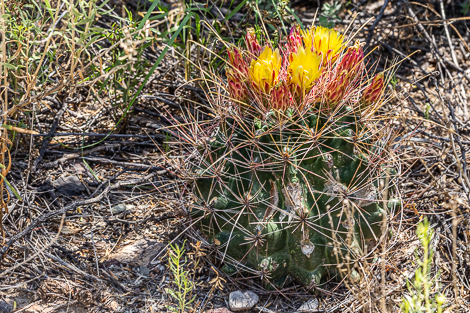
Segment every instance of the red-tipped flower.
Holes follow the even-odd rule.
[[[372,104],[378,100],[382,95],[384,84],[384,74],[382,73],[378,73],[373,79],[371,83],[365,90],[363,94],[362,100],[364,104],[368,105]]]
[[[281,84],[274,87],[271,92],[270,107],[274,109],[281,110],[285,110],[290,107],[292,106],[294,100],[293,99],[288,86],[284,84]]]
[[[233,75],[239,76],[246,77],[248,73],[248,67],[241,53],[238,48],[233,48],[228,50],[229,61],[232,67],[233,71]]]
[[[239,101],[243,101],[247,99],[248,93],[245,84],[241,82],[238,78],[230,73],[229,72],[228,79],[228,90],[230,95],[232,99]]]
[[[335,104],[339,102],[343,99],[347,89],[349,81],[349,77],[348,73],[343,71],[342,73],[339,73],[339,75],[335,77],[335,79],[331,81],[328,85],[328,87],[325,94],[326,95],[326,99],[329,104]]]
[[[352,47],[348,47],[347,52],[343,56],[338,66],[338,73],[346,72],[351,80],[355,78],[356,74],[362,71],[363,67],[363,63],[364,55],[360,42],[356,41],[355,45]]]
[[[253,30],[249,30],[245,37],[246,49],[234,47],[228,49],[229,64],[227,72],[228,82],[227,90],[235,102],[258,101],[273,109],[280,109],[284,110],[299,105],[316,105],[320,99],[330,106],[355,102],[359,99],[362,105],[369,105],[380,100],[383,95],[384,83],[384,74],[377,75],[365,89],[361,88],[365,69],[364,60],[365,58],[361,43],[357,40],[354,45],[345,50],[344,37],[336,31],[319,26],[303,31],[297,26],[293,26],[290,31],[285,45],[279,46],[268,44],[261,47]]]
[[[253,30],[249,30],[246,35],[245,38],[247,49],[250,54],[249,58],[251,59],[254,58],[258,57],[262,49],[256,37],[256,35]]]
[[[298,48],[298,47],[302,46],[302,38],[299,31],[298,27],[295,26],[291,28],[288,38],[288,42],[287,46],[291,53],[296,53]]]

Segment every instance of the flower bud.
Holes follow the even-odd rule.
[[[338,66],[338,72],[340,73],[344,72],[344,71],[348,73],[350,80],[354,79],[356,75],[362,71],[363,67],[363,63],[364,55],[360,42],[356,41],[355,45],[352,47],[348,47],[347,52],[343,56]]]
[[[269,104],[271,109],[285,110],[293,105],[293,101],[294,101],[287,85],[283,84],[281,84],[274,87],[271,92],[271,98]]]
[[[228,50],[229,62],[233,69],[233,75],[240,75],[244,77],[246,77],[248,73],[248,68],[246,63],[241,53],[238,49],[239,48],[233,48]]]
[[[365,89],[363,94],[362,101],[364,104],[368,105],[372,104],[378,100],[379,100],[382,95],[383,91],[384,83],[384,74],[382,73],[378,73],[373,79],[370,85]]]
[[[245,37],[245,44],[246,42],[247,49],[251,55],[250,58],[254,58],[258,57],[261,51],[261,47],[256,37],[256,35],[253,29],[249,29]]]
[[[299,32],[298,27],[295,26],[291,28],[291,29],[287,39],[288,43],[287,42],[287,47],[290,51],[292,53],[296,53],[298,48],[302,46],[302,38]]]
[[[241,82],[238,78],[238,75],[234,75],[232,71],[228,71],[227,73],[228,79],[228,90],[230,95],[232,99],[239,101],[243,101],[247,99],[248,92],[247,91],[245,84]]]
[[[349,81],[349,77],[347,73],[347,72],[344,71],[337,76],[336,76],[334,80],[329,83],[327,88],[326,95],[326,101],[330,104],[335,104],[341,101],[343,98],[347,89]]]

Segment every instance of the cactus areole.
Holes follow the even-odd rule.
[[[364,55],[359,41],[347,48],[340,33],[321,27],[313,27],[305,32],[293,27],[286,41],[276,47],[259,45],[254,33],[249,32],[246,37],[246,49],[230,48],[227,66],[227,97],[218,95],[212,104],[216,118],[213,123],[201,125],[197,136],[199,158],[192,171],[195,176],[195,195],[199,199],[190,212],[205,239],[217,250],[222,270],[228,274],[260,277],[267,288],[281,288],[292,282],[306,286],[315,286],[325,278],[342,278],[346,276],[353,280],[361,279],[354,269],[358,258],[363,255],[369,243],[380,239],[383,222],[387,217],[388,196],[393,176],[390,168],[389,134],[384,135],[385,126],[377,120],[375,112],[383,102],[384,79],[382,74],[369,80],[364,64]]]

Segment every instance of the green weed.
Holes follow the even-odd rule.
[[[397,83],[398,85],[398,80],[396,76],[395,75],[394,73],[390,80],[390,84],[394,87],[392,88],[396,88]]]
[[[339,18],[338,14],[342,6],[341,5],[338,1],[335,1],[335,2],[331,4],[326,2],[323,4],[319,18],[319,24],[324,27],[330,28],[334,28],[335,24],[334,20]]]
[[[425,115],[425,119],[429,119],[430,115],[430,113],[431,105],[428,103],[426,103],[424,114]]]
[[[163,144],[163,149],[166,153],[170,152],[171,148],[171,146],[169,142],[170,142],[171,138],[171,134],[167,133],[165,133],[165,138]]]
[[[466,16],[469,13],[470,9],[470,0],[466,0],[461,3],[461,13]]]
[[[173,312],[186,312],[190,308],[190,304],[194,302],[196,295],[192,296],[190,295],[195,285],[191,279],[189,271],[186,267],[188,262],[185,256],[183,261],[183,256],[185,253],[185,241],[181,247],[177,245],[170,245],[171,249],[169,251],[169,266],[171,273],[172,271],[174,289],[170,288],[165,289],[168,294],[176,300],[177,304],[176,306],[167,306],[168,309]]]
[[[431,278],[431,266],[434,252],[432,246],[430,245],[434,232],[430,225],[429,221],[426,218],[417,225],[416,233],[423,249],[423,260],[421,261],[416,251],[416,261],[419,265],[418,269],[416,270],[413,282],[407,281],[407,285],[409,293],[402,300],[401,309],[403,313],[442,313],[442,308],[445,302],[445,296],[438,291],[433,298],[431,295],[431,287],[438,285],[437,281],[439,273],[433,278]]]

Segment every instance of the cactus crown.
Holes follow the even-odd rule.
[[[229,98],[218,94],[211,103],[216,118],[210,123],[204,122],[184,133],[194,137],[187,142],[197,144],[198,162],[194,164],[195,192],[198,200],[191,212],[207,242],[218,250],[223,271],[229,274],[261,277],[267,287],[279,288],[294,280],[304,286],[319,284],[326,275],[348,276],[355,279],[360,276],[353,269],[356,260],[365,250],[369,241],[378,239],[387,213],[386,196],[393,172],[388,169],[391,153],[388,149],[389,139],[384,139],[383,133],[386,129],[381,120],[373,118],[373,114],[383,101],[384,78],[381,73],[369,83],[365,82],[364,54],[359,41],[347,48],[343,36],[333,30],[317,27],[302,31],[294,27],[283,44],[277,47],[261,46],[251,31],[246,36],[246,49],[230,47],[227,71],[227,87]]]
[[[326,104],[330,110],[334,106],[344,105],[357,106],[357,101],[365,105],[371,105],[381,98],[383,94],[384,81],[382,73],[373,78],[373,83],[365,88],[359,84],[364,76],[364,54],[359,42],[345,49],[344,37],[336,31],[322,27],[313,27],[308,30],[303,30],[293,27],[283,48],[274,48],[268,45],[261,47],[253,33],[249,31],[245,38],[247,49],[243,50],[236,47],[229,48],[228,89],[232,98],[242,104],[253,105],[264,113],[270,110],[294,108],[307,108],[322,103]]]

